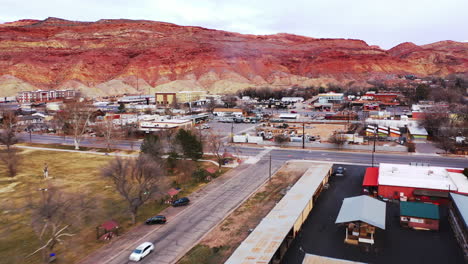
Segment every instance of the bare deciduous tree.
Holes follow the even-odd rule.
[[[226,143],[221,135],[210,132],[206,140],[205,146],[207,146],[208,150],[208,152],[210,152],[215,156],[220,168],[221,168],[223,160],[223,153],[225,152],[226,144]]]
[[[13,177],[16,176],[18,166],[21,160],[17,149],[13,146],[19,141],[16,137],[16,124],[17,118],[13,111],[8,111],[3,113],[2,120],[2,124],[0,132],[0,144],[6,145],[6,149],[0,151],[0,161],[4,164],[7,169],[9,177]]]
[[[96,131],[103,139],[106,145],[106,148],[108,152],[110,151],[113,145],[114,140],[119,137],[122,133],[122,129],[119,128],[121,127],[116,127],[112,121],[111,119],[105,119],[97,124],[96,127]]]
[[[328,140],[331,143],[337,145],[340,149],[346,142],[346,136],[345,138],[344,134],[336,133],[332,135],[331,135]]]
[[[104,177],[112,180],[118,193],[128,202],[128,209],[131,216],[132,223],[135,224],[138,211],[141,206],[147,202],[158,189],[162,183],[163,173],[164,172],[162,162],[158,162],[145,155],[140,155],[138,158],[128,159],[117,157],[112,161],[103,169],[102,174]]]
[[[39,201],[32,204],[33,209],[32,220],[32,225],[33,229],[37,235],[41,245],[33,252],[26,257],[30,257],[41,251],[44,263],[50,263],[50,255],[59,244],[63,244],[65,238],[73,236],[74,234],[70,232],[71,225],[75,220],[72,221],[71,216],[71,209],[81,213],[82,209],[74,207],[76,205],[75,201],[81,200],[74,197],[67,197],[54,186],[49,185],[47,188],[41,188],[38,190],[42,192],[42,196]]]
[[[285,135],[281,134],[279,134],[274,136],[274,142],[280,145],[281,146],[282,146],[286,143],[290,141],[289,137]]]
[[[19,151],[15,148],[14,147],[10,147],[10,148],[3,150],[0,151],[0,159],[1,161],[5,166],[7,170],[9,176],[12,177],[16,176],[18,172],[18,167],[20,164],[21,160],[21,156],[19,155]]]
[[[73,136],[75,149],[78,150],[81,142],[87,129],[89,126],[90,120],[95,110],[91,103],[86,102],[74,101],[76,102],[71,102],[64,105],[64,109],[56,117],[62,120],[64,133]]]

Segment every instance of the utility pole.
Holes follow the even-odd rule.
[[[272,174],[271,171],[271,163],[272,159],[271,154],[270,152],[269,163],[269,181],[271,181]]]
[[[305,122],[303,122],[303,130],[302,145],[302,149],[306,148],[305,147]]]
[[[232,120],[231,127],[231,143],[234,143],[234,139],[233,141],[234,135],[233,129],[234,125],[234,120]]]
[[[376,144],[377,130],[376,132],[377,128],[376,126],[374,129],[374,140],[373,144],[372,159],[372,167],[374,167],[374,156]]]

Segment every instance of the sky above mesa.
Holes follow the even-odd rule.
[[[39,1],[27,0],[0,0],[0,23],[15,21],[21,19],[44,19],[48,17],[56,17],[70,20],[87,21],[96,21],[100,19],[115,19],[119,18],[140,19],[169,22],[181,25],[203,27],[249,34],[261,34],[289,33],[318,38],[343,38],[362,39],[370,45],[378,45],[386,49],[408,41],[421,45],[443,40],[468,41],[468,0],[308,0],[291,0],[287,1],[271,0],[119,0],[43,0]]]

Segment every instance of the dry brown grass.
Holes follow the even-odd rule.
[[[45,188],[51,184],[59,188],[61,192],[71,195],[80,194],[93,201],[92,208],[88,208],[83,217],[81,226],[73,226],[71,231],[76,235],[66,239],[66,244],[58,246],[55,251],[61,263],[73,263],[105,244],[96,240],[96,227],[105,221],[111,219],[118,221],[123,228],[124,233],[131,228],[129,216],[126,209],[127,204],[119,195],[110,181],[101,177],[100,170],[113,158],[108,156],[66,152],[23,149],[21,153],[23,161],[15,178],[6,177],[6,168],[0,164],[0,256],[0,263],[20,263],[33,264],[40,263],[40,253],[28,259],[23,258],[34,251],[39,246],[37,237],[31,226],[31,204],[39,202],[42,197],[39,188]],[[167,205],[161,204],[159,200],[152,200],[141,208],[137,220],[140,224],[146,218],[163,210]],[[187,195],[204,184],[189,182],[181,186],[184,190],[183,194]],[[43,171],[44,163],[48,163],[49,175],[49,180],[43,179]],[[167,179],[169,183],[173,182],[176,176],[172,176]],[[208,166],[213,164],[203,162],[200,166]]]

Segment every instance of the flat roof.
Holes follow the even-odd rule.
[[[423,218],[439,220],[439,208],[437,205],[429,203],[413,202],[406,202],[402,201],[401,203],[400,201],[400,216],[404,216]]]
[[[299,114],[281,114],[280,113],[279,118],[295,118],[299,117]]]
[[[418,166],[398,164],[381,163],[379,169],[379,177],[378,179],[379,185],[396,186],[419,188],[433,189],[437,190],[458,191],[459,188],[463,190],[468,189],[468,180],[462,181],[457,180],[460,186],[457,185],[446,168],[442,167],[428,166]]]
[[[451,196],[453,201],[461,215],[465,223],[465,225],[468,225],[468,196],[463,195],[459,194],[452,193],[450,194]]]
[[[383,229],[385,229],[386,213],[386,203],[366,195],[360,195],[362,196],[350,197],[344,199],[335,223],[345,223],[357,221],[361,221]]]
[[[332,168],[332,164],[313,164],[279,202],[270,212],[258,225],[250,235],[246,238],[225,263],[226,264],[241,264],[268,263],[273,257],[279,247],[304,210],[323,180]]]
[[[427,136],[428,134],[427,130],[423,127],[417,126],[408,126],[408,129],[411,135],[423,135]]]
[[[212,111],[215,112],[243,112],[243,110],[242,109],[234,108],[216,108]]]
[[[352,263],[359,264],[363,262],[358,262],[345,260],[327,257],[316,255],[306,253],[303,260],[302,264],[350,264]]]

